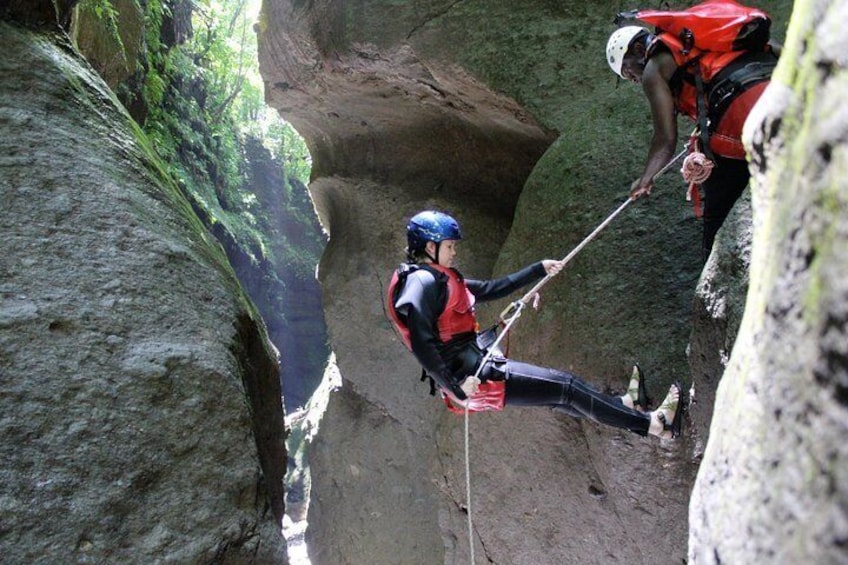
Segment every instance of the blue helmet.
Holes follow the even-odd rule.
[[[458,240],[462,238],[458,222],[452,217],[441,212],[428,210],[420,212],[411,218],[407,226],[408,252],[415,252],[423,250],[429,240],[438,243],[446,240]]]

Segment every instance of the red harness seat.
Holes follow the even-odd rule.
[[[469,412],[495,411],[499,411],[503,409],[505,402],[505,381],[487,381],[480,384],[477,393],[468,398],[469,405],[468,408]],[[449,410],[456,414],[464,414],[465,408],[454,403],[449,396],[443,395],[444,402]]]

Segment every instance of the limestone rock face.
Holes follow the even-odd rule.
[[[49,39],[0,22],[0,126],[4,133],[0,138],[0,230],[5,247],[0,257],[0,460],[1,551],[4,560],[11,563],[224,562],[229,563],[286,562],[279,526],[283,511],[284,433],[277,364],[260,322],[247,303],[220,248],[205,231],[173,183],[165,179],[137,129],[106,86],[68,44],[55,45]]]
[[[689,412],[696,443],[696,457],[701,455],[709,437],[709,430],[715,404],[715,391],[724,373],[732,351],[743,315],[748,287],[752,234],[750,192],[746,191],[739,200],[722,227],[699,280],[693,305],[693,325],[689,348],[689,357],[692,379],[692,402]]]
[[[757,111],[746,125],[747,144],[752,155],[755,174],[752,195],[754,222],[750,285],[745,314],[730,362],[716,395],[716,409],[705,454],[693,492],[690,519],[689,563],[844,563],[848,558],[848,474],[848,401],[848,245],[845,139],[848,122],[844,101],[846,66],[843,54],[847,41],[839,29],[848,3],[805,0],[796,3],[780,65]]]
[[[72,10],[79,0],[5,0],[0,6],[0,20],[7,21],[13,21],[28,28],[48,31],[57,31],[61,28],[67,29],[70,23]]]
[[[135,72],[140,51],[144,50],[144,14],[138,5],[130,0],[115,0],[112,4],[116,13],[116,26],[121,37],[116,36],[106,23],[96,17],[93,11],[78,8],[72,23],[72,31],[75,42],[80,51],[85,54],[86,59],[113,90]],[[137,118],[139,124],[144,121]]]
[[[458,203],[464,201],[503,217],[510,212],[529,170],[554,137],[514,101],[496,93],[451,60],[428,57],[403,40],[401,29],[366,28],[348,31],[354,33],[379,32],[383,37],[363,37],[361,41],[345,37],[345,27],[356,23],[346,20],[345,8],[333,2],[317,2],[307,8],[295,2],[273,2],[264,5],[262,20],[266,32],[260,36],[260,68],[267,86],[267,100],[295,125],[306,140],[313,158],[313,177],[363,177],[377,183],[403,187],[416,201],[437,198]],[[467,166],[456,168],[454,164],[467,159]]]

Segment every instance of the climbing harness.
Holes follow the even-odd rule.
[[[533,301],[541,289],[555,275],[547,274],[520,299],[513,302],[501,313],[499,317],[502,328],[498,336],[487,350],[472,378],[479,380],[480,375],[484,367],[498,347],[501,341],[521,315],[524,308]],[[466,491],[466,508],[470,558],[471,565],[475,564],[471,495],[469,432],[469,400],[471,395],[467,395],[464,410],[464,444]],[[563,260],[563,268],[616,217],[635,199],[631,196],[626,200],[573,249]],[[687,148],[676,155],[653,176],[652,180],[655,180],[666,172],[682,157],[688,152]]]

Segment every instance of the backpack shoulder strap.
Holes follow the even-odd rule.
[[[695,71],[695,80],[697,92],[697,100],[698,122],[699,136],[701,143],[701,150],[711,162],[715,162],[715,158],[710,147],[709,135],[710,135],[708,119],[704,85],[699,66],[696,65]]]
[[[433,276],[438,286],[440,309],[443,309],[447,301],[447,289],[448,275],[426,264],[422,264],[402,263],[397,270],[398,281],[395,287],[392,299],[394,303],[399,297],[408,276],[419,270],[425,270]]]

